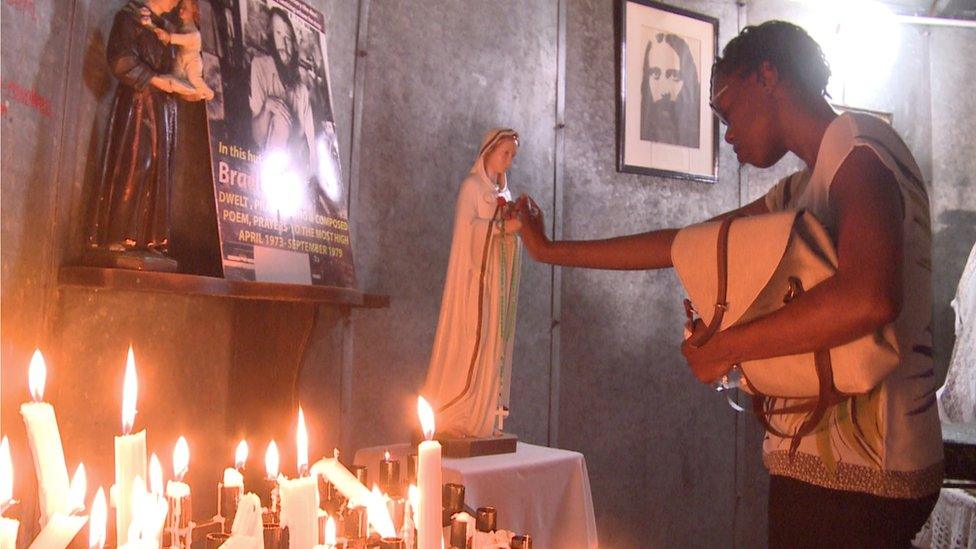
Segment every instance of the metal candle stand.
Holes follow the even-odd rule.
[[[243,487],[234,486],[228,487],[224,486],[222,482],[218,482],[218,503],[217,507],[218,513],[213,520],[221,524],[222,532],[228,533],[233,525],[240,499],[243,495]]]

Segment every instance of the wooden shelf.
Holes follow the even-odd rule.
[[[387,308],[391,300],[388,295],[369,294],[353,289],[333,287],[233,280],[206,276],[83,266],[69,266],[60,269],[58,280],[59,286],[99,289],[155,292],[188,295],[197,295],[252,300],[307,302],[362,308]]]

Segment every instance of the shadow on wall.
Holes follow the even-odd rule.
[[[954,297],[967,259],[976,239],[976,211],[953,209],[944,211],[939,217],[937,223],[941,228],[934,235],[933,280],[935,291],[934,299],[937,307],[933,312],[933,320],[939,325],[949,327],[934,335],[935,361],[940,380],[944,378],[954,343],[954,313],[949,304]],[[959,182],[959,188],[972,187],[968,182]]]

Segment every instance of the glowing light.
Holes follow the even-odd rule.
[[[136,404],[138,389],[138,384],[136,375],[133,350],[131,344],[128,350],[124,377],[123,390],[122,417],[123,434],[129,435],[133,427],[136,414]]]
[[[390,454],[388,450],[386,450],[384,454],[385,458],[383,459],[386,461],[390,461]]]
[[[300,475],[306,471],[308,466],[308,435],[302,407],[299,404],[298,415],[298,424],[296,433],[297,463],[298,470]]]
[[[87,479],[84,465],[81,462],[76,469],[75,473],[72,478],[69,486],[68,501],[68,506],[69,510],[83,510],[85,507],[85,499],[87,492]]]
[[[180,436],[174,448],[173,457],[173,467],[174,475],[177,481],[182,481],[188,470],[189,456],[189,448],[185,437]]]
[[[266,153],[262,156],[260,168],[260,186],[270,209],[286,217],[290,217],[297,213],[305,201],[306,195],[302,179],[292,165],[290,156],[286,151],[274,150]]]
[[[367,513],[368,521],[381,536],[391,538],[396,536],[396,532],[394,524],[387,505],[387,497],[379,490],[378,486],[374,485],[367,503]]]
[[[324,539],[326,546],[336,546],[336,524],[334,518],[330,515],[327,520],[325,528]]]
[[[30,393],[34,402],[39,402],[43,401],[43,397],[46,379],[46,365],[43,357],[39,349],[36,349],[29,364],[29,369],[28,373]]]
[[[106,541],[106,532],[107,508],[105,494],[103,488],[99,487],[93,500],[89,522],[89,549],[102,549]]]
[[[426,440],[431,440],[435,432],[435,420],[433,410],[427,401],[421,396],[418,399],[418,414],[424,436]]]
[[[153,495],[163,495],[163,486],[162,469],[161,464],[156,454],[152,453],[150,460],[150,490]]]
[[[419,505],[420,495],[419,488],[414,484],[410,484],[408,488],[408,501],[411,508],[412,515],[416,524],[417,518],[419,510]]]
[[[271,479],[278,478],[280,458],[278,448],[276,443],[273,439],[269,444],[265,456],[266,478]]]
[[[324,137],[317,139],[318,175],[319,183],[320,187],[327,197],[334,202],[340,202],[342,191],[340,179],[340,171],[336,163],[331,145],[331,141]]]
[[[245,440],[241,440],[236,449],[235,454],[235,467],[239,470],[243,470],[245,466],[248,457],[249,451],[248,445]]]

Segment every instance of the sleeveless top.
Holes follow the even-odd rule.
[[[836,223],[828,204],[831,184],[839,167],[855,147],[868,147],[896,178],[903,207],[902,309],[895,325],[900,361],[894,372],[870,393],[850,398],[832,407],[814,433],[804,437],[794,457],[789,456],[790,440],[767,433],[764,442],[764,461],[771,474],[783,475],[827,488],[898,498],[918,498],[939,491],[943,476],[943,445],[936,401],[936,385],[932,357],[931,311],[932,307],[931,236],[929,202],[922,175],[908,147],[887,123],[871,115],[846,113],[837,117],[825,131],[812,174],[807,168],[779,181],[764,198],[770,211],[805,208],[823,224],[836,244]],[[804,417],[785,415],[776,420],[780,427],[795,427]]]

